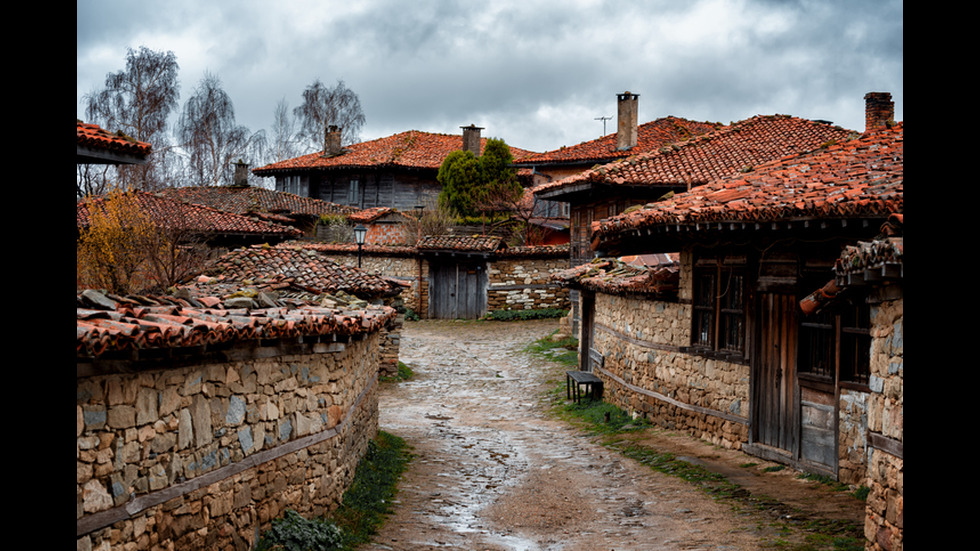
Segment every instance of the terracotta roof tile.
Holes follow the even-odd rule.
[[[679,281],[679,263],[675,261],[666,261],[653,266],[640,266],[612,258],[600,258],[588,263],[552,275],[552,279],[567,287],[579,288],[613,294],[634,294],[651,295],[663,297],[676,295]]]
[[[695,227],[698,223],[783,221],[798,219],[823,219],[873,216],[885,218],[890,214],[903,212],[903,135],[903,122],[892,127],[867,133],[855,139],[828,146],[806,154],[784,158],[757,166],[753,170],[714,181],[663,201],[648,204],[636,210],[595,222],[591,226],[596,244],[621,237],[626,232],[657,227],[678,226]]]
[[[274,247],[258,246],[238,249],[225,254],[210,265],[204,273],[214,279],[202,281],[201,285],[212,285],[233,282],[240,285],[250,285],[273,289],[296,288],[315,294],[344,292],[365,299],[393,296],[401,293],[402,285],[393,280],[352,267],[340,265],[317,251],[299,244],[288,243]]]
[[[677,187],[682,186],[697,186],[773,160],[813,150],[829,144],[844,141],[854,136],[853,132],[826,124],[784,115],[755,117],[679,142],[594,168],[540,187],[535,192],[553,194],[565,188],[585,184]]]
[[[494,252],[506,247],[502,238],[493,236],[466,236],[443,235],[439,236],[423,236],[417,245],[418,250],[423,251],[435,251],[439,250],[458,251],[489,252]]]
[[[120,132],[111,133],[94,124],[87,124],[77,119],[77,145],[96,150],[112,151],[141,156],[145,156],[151,153],[151,144],[144,142],[140,142]]]
[[[378,331],[396,316],[395,310],[388,307],[370,307],[359,311],[319,307],[307,304],[284,304],[272,307],[251,309],[227,307],[221,299],[202,297],[191,299],[171,296],[135,297],[100,296],[92,290],[77,294],[76,353],[78,359],[94,359],[122,352],[128,358],[134,358],[139,351],[222,345],[236,342],[332,335],[349,336]]]
[[[462,149],[462,139],[460,135],[441,134],[411,130],[383,138],[351,145],[346,147],[341,154],[325,158],[322,151],[282,161],[253,169],[253,173],[260,176],[270,176],[280,173],[298,170],[377,167],[394,167],[437,170],[447,155],[453,151]],[[512,146],[511,151],[515,159],[522,158],[532,153]],[[486,144],[486,138],[482,138],[482,144]]]
[[[718,123],[700,122],[669,116],[637,126],[637,145],[627,150],[617,150],[617,134],[613,133],[594,140],[583,142],[577,145],[539,154],[529,156],[519,161],[521,165],[577,164],[583,163],[609,162],[617,159],[629,157],[638,153],[653,150],[670,143],[687,140],[695,136],[715,130],[722,126]]]
[[[497,251],[497,256],[503,258],[558,258],[567,259],[570,252],[570,245],[566,243],[555,245],[532,245],[508,247],[504,249]]]
[[[260,215],[264,214],[281,215],[287,219],[291,215],[310,215],[315,216],[335,214],[346,214],[357,212],[355,208],[308,197],[256,187],[226,186],[203,186],[193,187],[168,188],[160,192],[163,196],[180,201],[207,206],[221,211],[244,215]]]
[[[125,192],[135,198],[139,207],[154,223],[164,227],[182,229],[197,233],[214,234],[230,234],[267,235],[285,238],[300,236],[301,232],[293,228],[199,205],[193,205],[169,199],[158,195],[140,191]],[[77,227],[81,229],[89,226],[91,209],[104,208],[106,196],[94,196],[78,201],[76,205]]]
[[[360,248],[362,253],[366,255],[373,254],[384,256],[408,257],[417,255],[417,251],[416,247],[412,245],[394,244],[365,244]],[[339,253],[343,254],[356,253],[359,249],[358,244],[352,243],[302,242],[300,246],[305,249],[312,250],[328,254],[335,254]],[[288,245],[293,246],[293,242]]]
[[[392,207],[374,207],[350,214],[348,217],[352,222],[359,223],[370,223],[388,215],[393,214],[405,220],[402,221],[414,221],[415,218]]]

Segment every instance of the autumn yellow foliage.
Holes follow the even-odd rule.
[[[77,283],[79,287],[104,289],[114,293],[140,293],[159,288],[161,284],[153,274],[151,259],[159,255],[161,247],[166,246],[161,231],[141,208],[135,193],[123,191],[115,191],[108,194],[100,201],[89,201],[89,226],[81,230],[77,250]]]

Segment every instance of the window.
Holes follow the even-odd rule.
[[[348,199],[348,204],[353,205],[357,205],[359,202],[359,180],[355,179],[350,180]]]
[[[800,324],[800,342],[798,363],[801,374],[833,382],[839,374],[839,381],[861,384],[868,384],[871,342],[870,331],[870,308],[860,300],[842,302],[828,307],[822,312],[803,317]]]
[[[717,261],[700,261],[694,271],[692,345],[698,347],[714,351],[732,353],[743,353],[745,348],[745,284],[744,265],[736,262]]]
[[[849,305],[843,311],[840,316],[840,377],[842,381],[867,384],[869,379],[871,346],[870,323],[870,307],[866,305]]]

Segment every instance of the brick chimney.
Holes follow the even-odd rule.
[[[342,152],[341,147],[341,138],[342,132],[341,128],[335,125],[328,125],[325,132],[325,139],[324,156],[329,157],[338,155]]]
[[[864,97],[866,104],[866,127],[865,132],[884,127],[890,122],[894,121],[894,103],[891,99],[891,94],[886,92],[869,92]]]
[[[636,146],[638,138],[638,94],[633,94],[628,91],[617,95],[618,101],[617,139],[616,144],[618,150],[625,150]]]
[[[248,173],[249,165],[240,159],[234,164],[235,168],[233,185],[239,187],[248,187]]]
[[[481,132],[483,128],[472,125],[461,127],[463,130],[462,141],[463,139],[463,151],[468,150],[472,152],[474,156],[479,157],[481,153]]]

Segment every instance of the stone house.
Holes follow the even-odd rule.
[[[243,184],[232,186],[207,186],[168,188],[161,190],[159,194],[170,199],[208,207],[225,212],[296,228],[303,232],[304,236],[313,236],[322,216],[347,216],[357,212],[355,208],[328,202],[313,198]]]
[[[379,334],[397,315],[390,307],[371,307],[359,310],[320,307],[284,300],[244,307],[240,299],[227,300],[201,295],[174,297],[112,297],[89,291],[78,293],[76,357],[76,549],[188,550],[249,549],[272,521],[291,509],[309,518],[335,510],[378,429],[378,398]]]
[[[361,209],[380,207],[391,207],[410,213],[417,205],[434,205],[441,188],[436,178],[440,166],[447,155],[456,150],[469,150],[479,157],[487,140],[480,137],[481,128],[471,125],[463,128],[462,136],[425,132],[413,130],[378,139],[341,147],[339,128],[333,126],[326,129],[325,150],[252,169],[255,175],[275,178],[275,189]],[[511,152],[516,160],[531,153],[511,146]]]
[[[571,265],[577,265],[589,261],[594,255],[590,242],[590,227],[593,222],[621,213],[633,207],[651,202],[671,193],[680,193],[713,180],[789,155],[793,155],[818,148],[822,145],[846,139],[855,133],[826,123],[801,119],[784,115],[758,116],[725,126],[697,123],[671,118],[653,121],[661,127],[655,137],[627,149],[615,149],[620,155],[604,163],[590,165],[588,169],[579,169],[571,175],[535,187],[535,196],[541,199],[569,204],[570,218]],[[534,161],[532,157],[524,160],[524,165]]]
[[[543,153],[531,155],[515,161],[515,166],[532,171],[536,217],[571,220],[572,266],[592,259],[588,253],[583,231],[596,216],[590,208],[586,208],[581,194],[571,195],[556,191],[557,182],[589,170],[597,166],[632,157],[638,154],[656,150],[671,143],[683,141],[719,129],[719,123],[699,122],[671,116],[664,117],[638,125],[638,95],[627,91],[617,95],[617,131],[597,139]],[[620,212],[615,210],[599,213],[603,217]],[[604,196],[606,192],[599,192],[593,196]],[[652,196],[645,201],[657,199]]]
[[[865,134],[803,154],[772,161],[592,224],[592,245],[602,258],[562,274],[563,284],[580,290],[582,367],[603,379],[607,400],[663,426],[684,431],[714,443],[872,489],[868,531],[876,540],[901,541],[902,450],[902,331],[901,224],[903,208],[903,125],[885,116],[869,118]],[[605,257],[679,251],[678,266],[623,270]],[[868,94],[868,104],[891,103],[887,94]],[[889,235],[886,245],[860,245],[881,233]],[[673,269],[677,284],[669,284]]]

